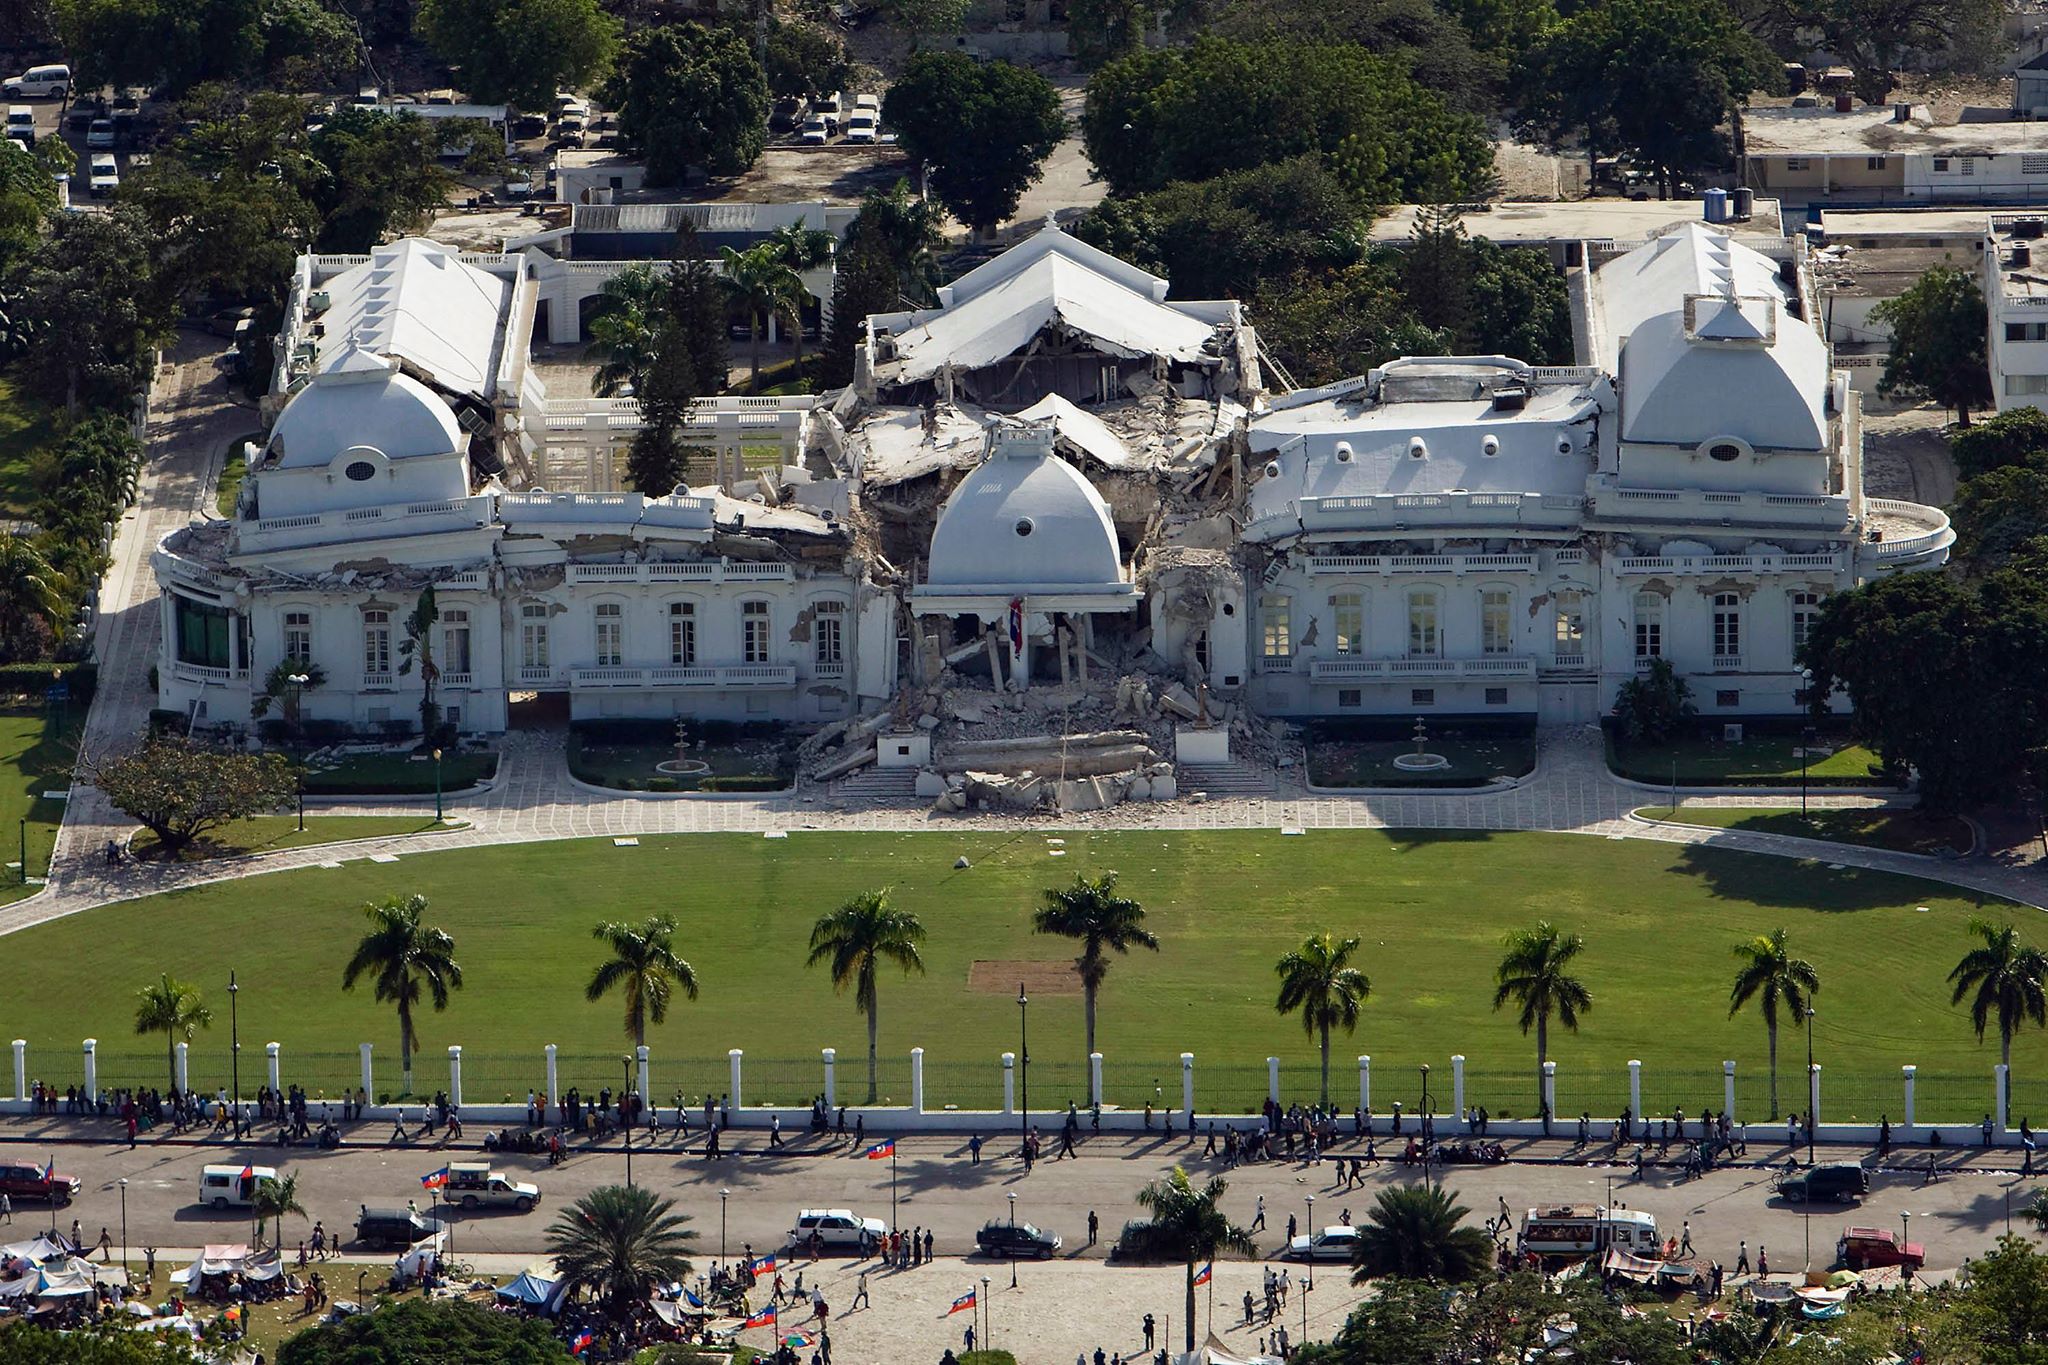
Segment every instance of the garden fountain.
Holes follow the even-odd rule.
[[[1451,767],[1450,761],[1444,755],[1426,752],[1426,731],[1423,719],[1417,716],[1414,727],[1415,752],[1398,755],[1393,759],[1394,766],[1405,772],[1426,772],[1439,771]]]
[[[654,771],[665,776],[692,777],[700,778],[710,776],[711,766],[706,761],[686,757],[690,742],[686,718],[679,718],[676,725],[675,749],[677,757],[656,763]]]

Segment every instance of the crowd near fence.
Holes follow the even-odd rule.
[[[1073,1109],[1110,1129],[1249,1120],[1268,1102],[1313,1107],[1323,1101],[1320,1066],[1314,1058],[1205,1058],[1193,1052],[1147,1057],[1000,1054],[979,1059],[931,1055],[923,1048],[879,1054],[871,1100],[866,1048],[827,1049],[808,1057],[759,1055],[735,1047],[722,1054],[669,1055],[654,1047],[570,1053],[551,1044],[531,1055],[448,1046],[416,1053],[409,1089],[393,1051],[365,1041],[354,1052],[292,1051],[275,1042],[229,1048],[178,1043],[169,1051],[135,1047],[132,1037],[118,1050],[85,1038],[77,1048],[35,1048],[13,1039],[11,1084],[0,1090],[0,1112],[27,1112],[38,1084],[61,1099],[174,1088],[224,1096],[238,1078],[241,1096],[297,1086],[315,1106],[339,1103],[361,1089],[375,1118],[445,1095],[471,1122],[523,1121],[529,1094],[559,1100],[573,1088],[586,1101],[630,1089],[661,1110],[719,1104],[739,1126],[806,1118],[813,1103],[869,1114],[868,1128],[1003,1128],[1029,1113],[1049,1117]],[[1777,1113],[1771,1112],[1769,1078],[1762,1067],[1650,1068],[1633,1059],[1622,1067],[1576,1068],[1566,1061],[1470,1064],[1463,1054],[1428,1060],[1332,1057],[1327,1105],[1352,1127],[1364,1115],[1381,1137],[1428,1109],[1440,1135],[1463,1130],[1465,1116],[1485,1109],[1490,1135],[1576,1137],[1583,1115],[1594,1139],[1607,1140],[1624,1112],[1639,1121],[1631,1136],[1657,1136],[1662,1119],[1724,1114],[1766,1141],[1784,1137],[1789,1115],[1817,1114],[1819,1141],[1869,1141],[1888,1123],[1895,1142],[1925,1141],[1934,1128],[1949,1142],[1977,1143],[1987,1116],[1999,1141],[2018,1142],[2020,1125],[2048,1119],[2048,1075],[2011,1078],[2002,1064],[1979,1074],[1924,1073],[1910,1063],[1891,1071],[1833,1071],[1800,1058],[1781,1061]]]

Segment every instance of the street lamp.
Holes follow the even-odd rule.
[[[120,1195],[120,1210],[122,1233],[123,1265],[125,1273],[129,1260],[128,1231],[126,1218],[125,1201],[126,1190],[129,1182],[128,1178],[124,1176],[118,1180]]]
[[[291,690],[290,704],[296,753],[297,781],[298,830],[304,833],[304,752],[302,706],[302,691],[311,681],[309,674],[301,672],[288,675],[286,681]]]
[[[442,765],[443,751],[437,746],[431,753],[435,764],[436,788],[435,796],[436,802],[436,824],[441,823],[444,817],[443,798]]]
[[[1818,1082],[1813,1059],[1813,1022],[1815,1011],[1810,1002],[1805,1011],[1807,1042],[1807,1064],[1809,1084],[1809,1107],[1806,1117],[1806,1130],[1808,1135],[1809,1167],[1814,1164],[1815,1131],[1818,1103]]]
[[[233,1127],[233,1136],[238,1139],[240,1135],[239,1044],[238,1027],[238,985],[235,972],[231,969],[229,990],[231,1010],[231,1081],[232,1087],[230,1116]]]
[[[631,1156],[632,1106],[630,1102],[633,1061],[631,1055],[624,1055],[621,1059],[624,1076],[620,1100],[625,1156],[626,1179],[628,1187],[632,1188]]]
[[[1014,1190],[1008,1193],[1009,1207],[1009,1226],[1014,1229],[1016,1225],[1015,1215],[1017,1194]],[[1017,1257],[1013,1246],[1011,1257],[1012,1276],[1011,1285],[1013,1289],[1017,1287]]]
[[[720,1250],[719,1260],[722,1265],[727,1256],[727,1203],[730,1193],[729,1189],[720,1189],[719,1194],[721,1205],[721,1217]]]
[[[1431,1184],[1430,1138],[1433,1125],[1429,1093],[1429,1067],[1426,1063],[1419,1066],[1422,1091],[1421,1101],[1422,1111],[1420,1122],[1422,1133],[1422,1151],[1426,1186]]]
[[[1021,1103],[1020,1108],[1020,1156],[1028,1147],[1029,1124],[1028,1120],[1029,1108],[1028,1081],[1029,1056],[1028,1049],[1028,998],[1025,992],[1024,983],[1020,982],[1017,1000],[1020,1010]]]
[[[983,1346],[987,1349],[993,1349],[992,1338],[992,1304],[989,1298],[991,1279],[985,1275],[981,1279],[981,1301],[985,1306],[986,1315],[984,1333],[986,1339]]]
[[[1316,1229],[1313,1212],[1315,1196],[1312,1192],[1306,1196],[1307,1211],[1305,1229],[1309,1239],[1310,1253],[1307,1258],[1307,1283],[1312,1288],[1314,1269],[1314,1240]]]

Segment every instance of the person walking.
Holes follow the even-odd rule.
[[[1750,1260],[1745,1239],[1739,1242],[1738,1256],[1735,1265],[1734,1273],[1738,1276],[1750,1274]]]
[[[1154,1349],[1155,1330],[1155,1319],[1153,1313],[1147,1312],[1144,1316],[1142,1322],[1144,1341],[1144,1349],[1149,1352]]]
[[[1767,1255],[1765,1247],[1760,1242],[1757,1255],[1757,1273],[1759,1277],[1767,1277],[1769,1273]]]
[[[1265,1201],[1262,1194],[1256,1197],[1254,1219],[1247,1231],[1255,1232],[1264,1230],[1266,1226],[1266,1216]]]
[[[770,1148],[779,1148],[783,1145],[781,1135],[781,1126],[779,1115],[771,1115]]]
[[[856,1293],[848,1309],[849,1313],[855,1309],[871,1306],[868,1282],[868,1273],[867,1269],[862,1269],[858,1274]]]
[[[979,1165],[983,1140],[978,1133],[970,1136],[969,1148],[972,1165]]]
[[[1681,1240],[1679,1246],[1679,1253],[1681,1257],[1691,1256],[1694,1251],[1690,1229],[1689,1220],[1685,1220],[1682,1224]]]
[[[9,1224],[13,1223],[13,1215],[11,1197],[4,1192],[0,1192],[0,1221]]]
[[[2036,1145],[2028,1118],[2023,1117],[2019,1129],[2020,1140],[2023,1151],[2022,1175],[2031,1174],[2034,1153]]]
[[[1088,1238],[1088,1245],[1094,1245],[1098,1240],[1099,1223],[1098,1216],[1095,1210],[1091,1209],[1088,1214],[1087,1220]]]

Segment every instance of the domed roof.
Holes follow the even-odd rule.
[[[369,446],[392,459],[445,454],[465,448],[466,439],[450,406],[429,387],[399,372],[389,361],[353,348],[314,375],[310,384],[286,404],[271,433],[270,446],[280,468],[323,468],[344,450]]]
[[[1051,453],[1051,426],[997,429],[991,456],[962,481],[946,502],[933,536],[927,576],[928,588],[972,592],[1004,592],[1032,588],[1079,588],[1097,591],[1122,590],[1120,552],[1107,503],[1079,471]]]

